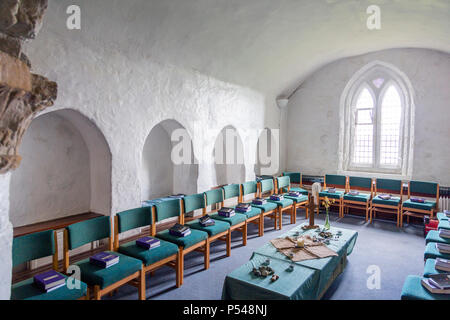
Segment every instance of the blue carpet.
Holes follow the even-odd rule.
[[[342,300],[351,299],[368,300],[399,299],[404,281],[408,275],[422,275],[424,266],[423,259],[425,243],[421,226],[406,225],[403,229],[397,228],[395,223],[390,221],[376,221],[371,225],[365,222],[362,217],[350,216],[340,219],[333,213],[330,218],[332,226],[356,230],[359,234],[353,253],[349,256],[347,267],[325,294],[323,299]],[[214,242],[211,246],[211,262],[209,271],[203,269],[203,255],[194,251],[185,257],[185,274],[183,287],[176,289],[175,284],[175,271],[167,266],[156,271],[154,276],[147,275],[147,299],[182,300],[211,300],[221,299],[222,286],[225,276],[233,270],[248,261],[253,251],[266,243],[291,229],[295,226],[290,224],[289,217],[285,214],[283,229],[275,231],[270,219],[265,220],[265,234],[261,238],[257,236],[257,225],[250,224],[248,228],[248,239],[247,246],[243,248],[241,234],[237,232],[232,233],[232,248],[231,257],[225,257],[225,244],[221,241]],[[367,282],[370,275],[366,271],[371,264],[379,267],[381,280],[379,289],[368,289]],[[112,297],[105,297],[105,299],[137,299],[137,289],[126,284]],[[297,225],[306,222],[303,211],[299,210],[298,214]],[[323,224],[324,214],[316,219],[317,223]]]

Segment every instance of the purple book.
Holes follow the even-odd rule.
[[[411,202],[420,203],[425,203],[425,199],[421,198],[411,198]]]
[[[291,197],[298,197],[300,196],[300,192],[292,191],[290,191],[288,195]]]
[[[336,189],[334,188],[328,188],[326,192],[331,193],[335,193],[336,191]]]
[[[47,292],[59,286],[60,287],[65,284],[65,277],[59,273],[53,270],[51,270],[34,276],[34,282],[40,289],[45,291]]]
[[[137,240],[136,241],[136,245],[140,247],[148,250],[159,247],[160,245],[160,240],[156,239],[157,238],[150,237],[146,236],[148,237],[143,237]]]
[[[235,209],[231,208],[223,207],[218,212],[219,215],[223,217],[231,217],[235,215]]]
[[[109,252],[102,252],[90,257],[90,263],[100,267],[103,268],[107,268],[119,262],[119,256],[111,253]]]
[[[354,196],[359,195],[359,191],[354,190],[350,190],[348,194]]]
[[[262,198],[257,198],[253,199],[252,203],[256,205],[263,205],[267,203],[267,200]]]
[[[393,197],[391,195],[387,194],[383,194],[379,195],[379,198],[383,200],[389,200]]]
[[[284,199],[283,195],[281,195],[275,194],[277,195],[272,195],[270,196],[270,200],[276,201],[280,201]]]
[[[246,213],[251,211],[252,209],[251,205],[248,203],[239,203],[236,207],[235,209],[237,212]]]

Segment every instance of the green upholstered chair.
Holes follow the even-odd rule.
[[[148,235],[153,237],[155,236],[153,227],[155,218],[151,207],[141,207],[120,212],[116,214],[114,228],[115,226],[114,247],[115,251],[128,256],[141,260],[143,265],[143,269],[146,274],[152,272],[165,265],[174,268],[176,272],[176,286],[180,287],[181,285],[179,267],[179,259],[180,261],[178,246],[168,241],[160,240],[160,246],[149,250],[136,245],[136,241],[131,241],[121,244],[119,242],[119,237],[121,233],[139,228],[150,226]]]
[[[364,220],[369,221],[369,213],[371,209],[371,202],[373,195],[373,182],[371,178],[359,177],[349,177],[348,182],[347,193],[344,194],[343,201],[344,214],[348,212],[350,208],[360,209],[365,210],[366,215]],[[348,193],[349,191],[357,191],[361,192],[357,195],[352,195]]]
[[[424,215],[430,215],[431,218],[433,218],[435,212],[438,212],[439,194],[439,184],[430,182],[414,181],[410,181],[408,184],[408,200],[403,201],[402,205],[401,214],[401,227],[403,224],[404,216],[407,215],[407,222],[409,223],[410,216],[417,217],[421,217]],[[417,196],[426,198],[424,203],[419,203],[411,201],[411,196]]]
[[[224,200],[235,198],[240,198],[240,187],[237,183],[232,185],[229,185],[222,188],[215,189],[205,192],[205,196],[206,206],[204,209],[204,214],[209,214],[215,220],[223,221],[229,224],[230,228],[230,233],[236,230],[242,233],[243,245],[246,246],[247,242],[247,216],[243,214],[239,213],[235,213],[234,217],[223,217],[218,214],[219,207],[224,207]],[[207,212],[207,208],[214,205],[218,208],[214,210]]]
[[[437,213],[437,219],[440,221],[448,221],[449,219],[449,218],[444,212],[441,212]]]
[[[438,243],[434,242],[429,242],[426,246],[425,252],[424,255],[424,260],[440,258],[449,260],[450,258],[450,254],[442,253],[437,249],[436,244]]]
[[[336,201],[330,205],[334,206],[338,206],[339,210],[339,217],[343,217],[343,199],[344,195],[347,190],[347,177],[342,175],[338,175],[326,174],[324,177],[324,183],[323,190],[319,194],[319,204],[321,204],[323,199],[328,198]],[[341,189],[334,192],[328,192],[328,188],[332,188]]]
[[[252,200],[258,196],[258,181],[250,181],[244,183],[240,185],[240,189],[241,195],[239,199],[239,203],[249,203],[248,199],[245,197],[252,195],[252,198],[249,200]],[[249,223],[258,224],[258,235],[261,237],[264,231],[263,228],[263,221],[264,219],[262,215],[263,210],[254,206],[251,206],[251,211],[243,213],[247,218],[247,224]]]
[[[191,228],[191,234],[185,237],[177,237],[170,234],[168,229],[155,234],[157,238],[176,244],[179,250],[179,262],[180,284],[183,284],[184,278],[184,261],[185,255],[194,251],[202,252],[204,256],[204,265],[205,269],[209,269],[210,257],[209,258],[210,248],[208,234],[207,232],[198,230]],[[175,200],[170,200],[159,203],[152,207],[153,212],[155,219],[154,229],[156,232],[156,222],[161,222],[168,219],[178,218],[178,223],[184,225],[185,220],[182,203],[180,199],[173,199]]]
[[[434,275],[443,273],[447,273],[449,272],[439,270],[435,268],[436,263],[436,259],[427,259],[425,263],[424,272],[423,276],[426,278],[428,278],[432,275]]]
[[[264,233],[264,218],[267,217],[274,220],[274,224],[275,230],[278,229],[279,213],[278,206],[275,202],[267,201],[267,203],[263,205],[252,204],[252,206],[261,210],[262,210],[262,236]],[[273,179],[264,179],[259,182],[259,197],[263,198],[264,195],[270,195],[274,194],[275,190]]]
[[[117,288],[126,284],[130,284],[137,287],[140,300],[145,300],[145,274],[141,260],[113,251],[113,236],[111,230],[111,218],[104,216],[73,224],[65,228],[64,233],[64,272],[67,272],[70,264],[70,251],[87,244],[104,239],[108,239],[107,252],[114,254],[119,256],[119,263],[115,264],[108,268],[102,268],[90,263],[88,258],[73,264],[80,268],[81,276],[81,280],[93,289],[93,295],[95,300],[100,300],[103,295],[114,292]]]
[[[213,226],[203,226],[200,224],[198,219],[186,223],[186,225],[194,229],[206,232],[209,238],[209,244],[217,240],[221,240],[226,242],[226,255],[230,257],[231,251],[231,237],[230,224],[224,221],[216,220],[212,219],[216,222]],[[187,196],[182,199],[184,213],[188,213],[197,210],[202,209],[202,216],[206,215],[205,194],[201,193]]]
[[[20,265],[29,261],[50,256],[53,256],[53,269],[58,272],[58,262],[56,234],[54,230],[50,230],[13,238],[12,255],[13,267]],[[76,280],[80,285],[71,289],[66,285],[48,293],[44,292],[34,285],[34,279],[30,278],[23,281],[13,284],[11,290],[11,300],[69,300],[86,299],[87,295],[87,285],[83,282]]]
[[[370,219],[370,223],[372,223],[375,217],[377,212],[381,212],[391,214],[395,214],[397,217],[397,227],[401,226],[400,225],[401,208],[403,192],[403,184],[401,180],[383,179],[376,179],[375,184],[375,189],[374,196],[371,202]],[[392,196],[389,200],[380,198],[380,194],[388,194]]]
[[[291,185],[290,176],[288,175],[284,175],[276,178],[276,185],[277,193],[282,193],[285,189],[284,198],[293,201],[293,205],[290,214],[291,220],[291,224],[296,224],[296,213],[298,208],[304,208],[306,213],[306,217],[308,217],[308,209],[309,199],[308,195],[304,195],[302,192],[298,197],[294,196],[289,196],[289,192],[292,191],[290,185]],[[282,214],[287,211],[284,211],[280,214]]]
[[[438,228],[439,230],[442,229],[450,230],[450,221],[448,220],[441,220],[438,225]]]
[[[446,238],[440,237],[439,232],[440,231],[432,230],[430,231],[429,231],[426,237],[426,244],[431,243],[429,242],[440,243],[449,244],[450,246],[450,239]]]
[[[298,172],[283,172],[283,176],[289,176],[291,185],[294,184],[299,185],[298,187],[294,187],[290,186],[290,190],[291,191],[294,191],[299,192],[303,195],[308,196],[309,194],[308,190],[307,190],[303,188],[302,177],[302,173]],[[284,192],[285,192],[289,191],[289,190],[284,190]]]
[[[440,294],[435,294],[431,293],[424,287],[423,287],[421,283],[422,277],[418,276],[408,276],[404,284],[401,294],[401,299],[404,300],[450,300],[450,295]]]

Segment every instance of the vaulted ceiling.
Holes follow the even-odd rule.
[[[290,95],[307,76],[325,64],[340,58],[391,48],[411,47],[436,49],[450,53],[450,0],[219,0],[80,0],[75,2],[82,8],[82,29],[76,38],[94,49],[127,51],[138,59],[149,59],[195,70],[222,80],[249,87],[270,95]],[[366,12],[368,6],[375,4],[381,8],[381,30],[368,30],[366,23],[369,16]],[[74,2],[70,0],[50,0],[46,19],[52,23],[52,15],[66,15],[66,7]],[[61,23],[62,19],[57,19],[55,32],[69,33]]]

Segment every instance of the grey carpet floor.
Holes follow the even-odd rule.
[[[425,247],[422,226],[418,225],[408,225],[401,229],[397,228],[395,222],[384,220],[378,220],[371,224],[366,223],[362,217],[349,215],[341,219],[334,213],[329,217],[333,226],[356,230],[359,234],[354,251],[348,258],[348,264],[345,270],[336,280],[326,293],[323,299],[341,300],[394,300],[399,299],[404,281],[407,275],[421,275],[423,271],[423,256]],[[291,229],[294,225],[289,224],[289,217],[285,214],[283,229],[275,231],[270,219],[266,219],[264,237],[257,237],[257,225],[249,225],[247,246],[243,246],[240,232],[233,232],[231,257],[225,257],[225,244],[221,241],[217,241],[211,245],[211,261],[209,270],[204,270],[203,263],[203,254],[195,252],[187,255],[185,259],[185,274],[183,287],[175,288],[175,273],[173,269],[166,267],[157,270],[153,276],[147,275],[147,299],[182,300],[212,300],[221,299],[222,287],[226,275],[249,260],[253,251],[266,243]],[[137,288],[126,285],[119,289],[115,295],[105,299],[137,299]],[[369,266],[376,266],[380,272],[380,288],[369,289],[367,283],[371,275],[368,271]],[[297,216],[297,225],[306,222],[304,212],[299,210]],[[324,213],[315,220],[323,224]]]

